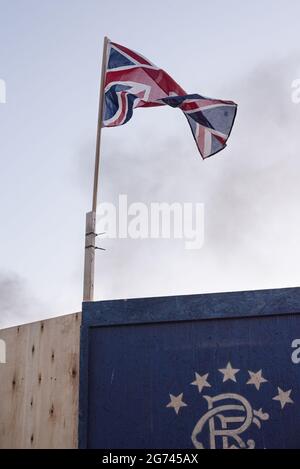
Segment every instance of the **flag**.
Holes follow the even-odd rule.
[[[112,127],[125,124],[131,119],[134,109],[140,107],[149,107],[166,105],[181,109],[186,116],[199,151],[203,159],[210,157],[223,149],[229,136],[236,116],[237,106],[234,102],[208,98],[198,94],[188,94],[165,72],[140,54],[114,42],[108,42],[107,63],[104,87],[104,105],[102,126],[107,127]]]

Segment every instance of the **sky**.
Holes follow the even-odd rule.
[[[187,251],[181,240],[100,240],[100,245],[107,250],[96,253],[95,300],[129,298],[299,286],[300,240],[299,201],[300,145],[300,106],[292,102],[292,82],[300,77],[299,0],[254,0],[248,4],[235,0],[152,1],[48,0],[0,0],[0,78],[6,82],[6,104],[0,104],[0,328],[81,310],[83,274],[85,215],[91,209],[93,173],[102,46],[104,36],[138,51],[165,70],[187,91],[217,98],[234,100],[239,106],[236,122],[226,149],[208,160],[201,160],[184,117],[179,111],[169,108],[138,109],[129,123],[121,127],[104,129],[102,137],[99,197],[102,202],[117,202],[119,194],[127,194],[129,202],[197,202],[205,204],[205,241],[201,250]]]

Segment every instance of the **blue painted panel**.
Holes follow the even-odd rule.
[[[87,325],[100,324],[107,325],[151,322],[177,321],[185,320],[239,317],[246,316],[252,317],[270,315],[296,313],[300,312],[300,288],[288,288],[284,289],[249,291],[208,294],[164,297],[144,298],[125,300],[102,301],[83,304],[83,322]]]
[[[218,306],[217,295],[182,297],[120,301],[90,303],[84,304],[83,317],[81,355],[80,424],[80,446],[90,448],[142,448],[146,449],[212,447],[300,448],[300,365],[291,363],[292,341],[300,336],[300,315],[297,310],[298,289],[226,294]],[[208,303],[216,312],[239,310],[240,317],[206,319],[204,305]],[[120,308],[124,302],[129,315],[120,319]],[[249,304],[259,316],[252,317]],[[174,306],[177,302],[181,307],[180,313]],[[241,301],[247,297],[250,303]],[[164,320],[167,311],[168,323]],[[278,305],[273,299],[278,298]]]

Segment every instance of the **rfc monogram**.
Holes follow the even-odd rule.
[[[209,428],[210,442],[210,449],[217,449],[217,438],[222,438],[222,449],[251,449],[255,448],[255,444],[254,440],[250,439],[244,442],[241,436],[253,423],[259,428],[261,428],[261,420],[269,420],[269,414],[263,413],[261,408],[259,411],[253,410],[247,399],[237,394],[221,394],[214,397],[206,396],[202,396],[208,401],[208,410],[200,419],[193,430],[192,437],[192,441],[195,447],[199,449],[204,449],[203,445],[198,439],[206,424]],[[218,402],[223,402],[223,405],[213,406]]]
[[[262,427],[271,417],[269,411],[268,413],[258,406],[253,407],[248,397],[234,392],[234,387],[237,383],[237,375],[241,369],[233,368],[229,361],[226,366],[218,370],[222,376],[222,383],[229,382],[230,392],[217,394],[212,390],[211,395],[208,395],[208,389],[202,394],[203,388],[211,388],[209,373],[203,374],[195,373],[195,380],[190,384],[198,389],[202,401],[201,408],[203,408],[203,398],[206,402],[207,411],[202,412],[199,419],[199,413],[193,406],[191,409],[195,415],[196,424],[192,424],[189,430],[193,446],[198,449],[253,449],[258,445],[253,437]],[[285,391],[278,386],[275,397],[271,388],[272,384],[265,378],[262,368],[258,371],[252,371],[248,370],[249,378],[245,383],[246,390],[255,388],[253,396],[257,393],[257,397],[261,399],[260,391],[262,386],[268,386],[267,394],[269,403],[269,395],[273,401],[279,401],[275,405],[281,404],[277,409],[281,412],[289,404],[294,403],[291,397],[292,389]],[[184,408],[194,405],[188,404],[183,393],[177,395],[169,394],[170,402],[165,406],[174,410],[177,415],[187,411]],[[252,431],[256,428],[256,432]]]

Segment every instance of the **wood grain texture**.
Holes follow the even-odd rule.
[[[0,338],[6,342],[6,364],[0,364],[0,448],[77,448],[78,407],[79,365],[79,346],[81,313],[69,315],[2,330],[0,330]]]

